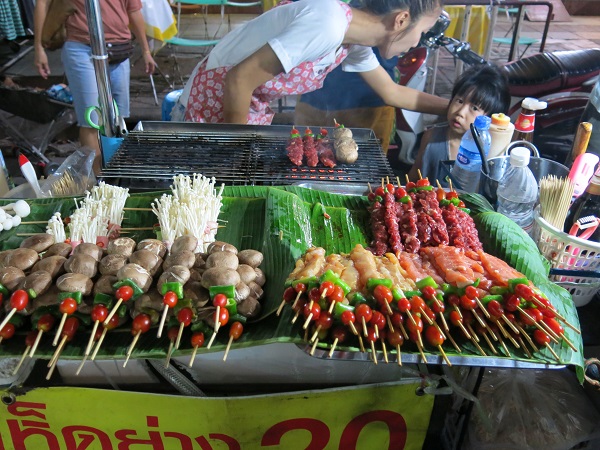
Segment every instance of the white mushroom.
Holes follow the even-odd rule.
[[[19,200],[15,203],[11,203],[1,208],[6,212],[14,211],[15,214],[23,218],[28,216],[31,212],[29,204],[24,200]]]

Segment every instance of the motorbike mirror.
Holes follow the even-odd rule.
[[[438,18],[435,24],[431,28],[430,30],[425,33],[422,33],[418,46],[426,46],[430,48],[440,44],[438,42],[440,38],[442,38],[444,33],[450,24],[451,21],[449,15],[444,10]]]

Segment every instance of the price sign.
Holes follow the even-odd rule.
[[[81,388],[61,388],[35,389],[16,396],[3,392],[0,413],[0,450],[96,450],[142,450],[283,449],[287,450],[304,449],[421,449],[423,444],[433,406],[434,396],[415,394],[420,383],[414,379],[407,382],[241,397],[200,398]]]

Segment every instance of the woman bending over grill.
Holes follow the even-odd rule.
[[[445,114],[448,104],[447,100],[396,84],[379,63],[371,47],[377,47],[382,57],[388,59],[401,54],[417,44],[422,33],[432,27],[442,10],[442,0],[362,0],[360,8],[354,8],[339,0],[301,0],[296,2],[282,2],[277,6],[229,33],[217,44],[207,57],[196,66],[172,114],[173,119],[207,123],[270,124],[274,114],[268,105],[274,100],[290,95],[303,94],[320,88],[326,75],[341,64],[344,71],[357,72],[389,106],[440,115]]]

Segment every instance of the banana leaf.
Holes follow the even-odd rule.
[[[322,246],[329,253],[348,253],[357,244],[367,245],[370,239],[368,204],[366,197],[340,195],[292,186],[278,187],[231,186],[224,189],[217,239],[231,243],[240,249],[252,248],[264,252],[264,261],[261,267],[267,277],[261,315],[257,320],[246,324],[242,337],[234,343],[235,348],[279,342],[304,344],[301,321],[291,324],[293,313],[288,306],[279,318],[274,313],[281,303],[284,282],[297,261],[310,246]],[[548,266],[535,245],[520,228],[501,215],[491,212],[491,207],[480,195],[461,196],[469,207],[481,212],[476,217],[476,223],[486,251],[507,261],[533,281],[549,298],[570,323],[578,327],[577,314],[567,291],[548,281]],[[66,218],[76,206],[73,198],[30,200],[32,213],[26,220],[48,220],[56,210]],[[132,338],[129,324],[109,332],[98,358],[109,359],[123,357]],[[166,332],[160,340],[153,329],[140,337],[132,358],[164,358],[168,347]],[[15,229],[0,233],[0,249],[16,248],[23,238],[20,234],[43,232],[46,226],[23,224]],[[582,373],[583,365],[581,337],[567,328],[565,334],[580,351],[576,353],[566,346],[556,348],[562,363],[575,365]],[[152,227],[157,221],[152,211],[126,211],[123,228]],[[13,338],[1,343],[0,356],[19,356],[24,349],[24,336],[28,330],[23,330]],[[61,358],[81,358],[90,331],[78,333],[75,339],[66,346]],[[164,192],[131,194],[125,208],[149,208],[152,201]],[[200,347],[199,352],[223,350],[228,342],[227,332],[220,332],[211,348]],[[533,362],[552,364],[557,363],[548,350],[544,349],[534,355]],[[127,235],[136,240],[154,236],[154,230],[130,230]],[[49,357],[55,349],[46,338],[39,347],[38,356]],[[191,354],[189,339],[190,332],[186,329],[178,355]],[[515,352],[509,358],[532,362],[524,353]],[[470,358],[479,358],[476,350],[472,348]],[[449,347],[447,354],[457,355]],[[338,347],[354,351],[359,349]]]

